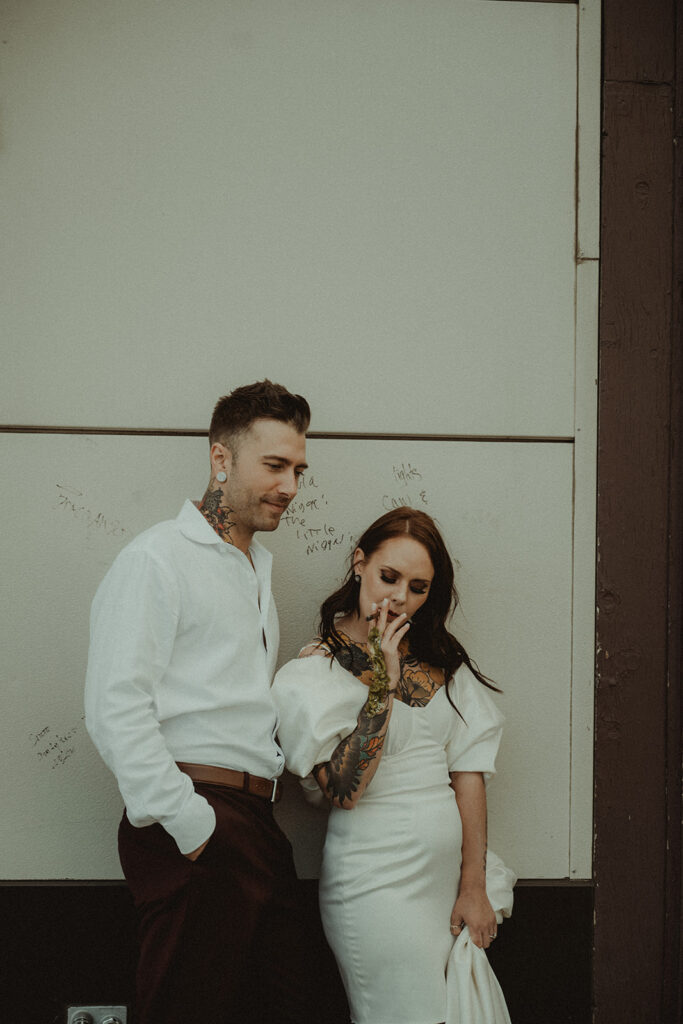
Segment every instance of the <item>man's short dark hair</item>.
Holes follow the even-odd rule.
[[[301,396],[290,393],[284,386],[266,380],[234,389],[231,393],[219,399],[213,413],[209,430],[209,440],[211,444],[218,441],[233,447],[239,435],[248,429],[255,420],[263,418],[276,420],[290,424],[300,433],[305,433],[310,423],[310,408],[307,401]]]

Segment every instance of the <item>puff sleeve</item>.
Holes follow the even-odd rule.
[[[367,696],[367,688],[353,676],[328,657],[315,655],[287,662],[276,674],[272,686],[272,695],[278,714],[278,736],[288,770],[303,779],[309,775],[315,765],[329,760],[338,743],[355,729],[359,713]]]
[[[453,726],[446,744],[448,771],[481,772],[489,777],[495,773],[495,762],[502,732],[504,717],[493,701],[487,688],[479,682],[466,665],[461,665],[450,684],[450,695],[460,714],[453,712]]]

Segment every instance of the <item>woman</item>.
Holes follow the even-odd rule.
[[[383,515],[360,537],[344,584],[321,605],[320,635],[278,673],[272,688],[280,717],[279,737],[290,770],[301,777],[308,791],[318,791],[331,805],[320,886],[321,913],[327,938],[337,959],[355,1024],[437,1024],[446,1020],[446,966],[454,941],[466,926],[475,945],[486,949],[497,935],[497,920],[486,893],[487,830],[484,773],[493,773],[502,720],[486,689],[494,688],[474,666],[445,624],[457,601],[451,560],[432,518],[405,506]]]

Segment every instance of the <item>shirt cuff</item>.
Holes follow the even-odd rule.
[[[320,807],[325,803],[324,795],[319,785],[311,774],[299,780],[304,793],[305,800],[313,806]]]
[[[204,797],[195,792],[192,798],[175,818],[163,823],[165,829],[175,841],[181,853],[185,855],[194,851],[210,838],[216,828],[216,816],[213,808]]]

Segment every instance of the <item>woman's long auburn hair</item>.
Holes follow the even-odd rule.
[[[357,541],[356,548],[360,548],[367,560],[385,541],[395,537],[411,536],[427,550],[434,568],[434,575],[427,599],[412,619],[407,639],[411,656],[443,670],[447,685],[461,664],[465,663],[481,683],[494,690],[499,689],[480,672],[460,643],[446,628],[446,622],[458,603],[452,562],[440,533],[433,519],[424,512],[404,506],[388,512],[372,523]],[[335,625],[338,616],[359,613],[360,586],[354,578],[353,552],[348,571],[343,584],[323,602],[320,612],[319,634],[334,654],[346,646]]]

